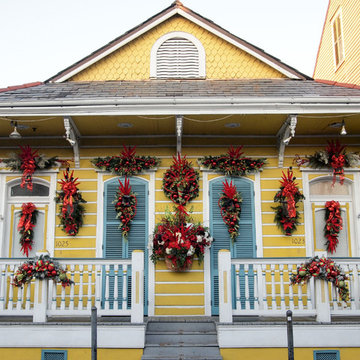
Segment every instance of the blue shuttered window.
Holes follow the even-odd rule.
[[[231,242],[227,227],[223,221],[218,203],[223,187],[223,182],[226,178],[219,178],[210,182],[210,227],[211,233],[215,240],[212,245],[211,250],[211,267],[212,289],[212,312],[214,315],[218,314],[219,299],[218,288],[218,254],[219,250],[224,249],[230,250],[232,258],[251,258],[255,257],[255,224],[254,201],[254,190],[252,181],[245,178],[234,178],[230,179],[237,188],[243,198],[241,215],[240,216],[240,232],[235,243]],[[250,290],[253,287],[253,282],[252,269],[250,269],[249,278]],[[244,294],[245,290],[241,285],[240,289]],[[240,272],[240,278],[245,276]],[[254,294],[250,291],[250,298]],[[233,286],[235,279],[233,275]]]
[[[129,179],[131,187],[137,198],[137,211],[131,225],[127,240],[123,237],[119,228],[120,222],[116,217],[117,216],[113,202],[115,200],[119,185],[118,178],[112,179],[105,184],[104,201],[104,257],[108,259],[130,259],[133,250],[143,250],[145,257],[145,314],[147,314],[147,265],[148,217],[148,185],[146,181],[139,178],[132,178]],[[109,306],[121,306],[120,301],[126,296],[128,307],[131,305],[131,272],[128,277],[128,294],[121,294],[123,277],[121,276],[118,277],[118,292],[119,305],[115,304],[111,301]],[[114,298],[114,270],[112,266],[110,273],[109,284],[110,290],[110,297]],[[119,179],[124,182],[124,177]]]

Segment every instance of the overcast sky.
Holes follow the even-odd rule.
[[[173,0],[0,0],[0,88],[36,81],[43,81],[77,61],[170,5]],[[329,0],[184,0],[183,4],[207,18],[239,37],[259,47],[287,64],[312,77],[323,25]]]

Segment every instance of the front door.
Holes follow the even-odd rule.
[[[109,259],[130,259],[131,255],[134,250],[143,250],[145,261],[144,267],[145,279],[145,290],[144,313],[147,314],[147,284],[148,272],[147,274],[148,262],[147,246],[148,238],[148,184],[144,179],[131,177],[130,182],[131,187],[137,198],[137,212],[132,222],[129,234],[127,239],[124,238],[119,227],[120,221],[116,217],[115,207],[113,203],[115,199],[119,186],[119,180],[123,182],[125,178],[114,178],[105,183],[104,200],[104,243],[103,250],[104,258]],[[128,301],[128,306],[130,306],[131,296],[131,273],[128,277],[128,294],[121,294],[123,286],[119,283],[117,287],[118,290],[117,299],[122,299],[126,297]],[[111,281],[111,273],[112,269],[110,269],[110,297],[114,297],[114,285]],[[121,283],[122,279],[120,275],[118,278]]]
[[[231,180],[241,194],[242,200],[240,219],[240,232],[235,242],[232,242],[229,235],[227,226],[223,222],[218,202],[221,195],[225,178],[221,177],[211,181],[209,186],[210,190],[210,227],[211,233],[215,240],[212,245],[211,250],[211,269],[212,291],[212,314],[216,316],[219,312],[218,274],[218,254],[219,250],[224,249],[230,250],[232,258],[254,258],[256,254],[255,229],[254,194],[254,189],[253,182],[246,178],[236,178],[226,179],[229,181]],[[233,275],[233,287],[235,283],[235,279]],[[249,282],[252,280],[250,275]]]

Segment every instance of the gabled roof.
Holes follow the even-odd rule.
[[[289,78],[296,79],[310,79],[308,76],[285,64],[278,59],[270,55],[261,49],[234,35],[208,19],[186,7],[179,1],[174,1],[170,6],[112,41],[89,55],[50,78],[45,82],[63,82],[130,42],[139,37],[153,28],[175,15],[180,15],[226,41],[251,55],[275,69]]]

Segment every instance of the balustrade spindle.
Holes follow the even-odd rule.
[[[267,274],[267,265],[262,265],[262,273],[263,291],[263,306],[264,310],[268,310],[267,295],[267,282],[266,278]]]
[[[294,298],[293,286],[289,285],[289,308],[290,310],[294,310],[295,309]],[[287,266],[288,270],[289,280],[290,283],[290,278],[291,274],[293,271],[293,266],[292,264],[288,264]]]
[[[71,285],[70,292],[70,297],[69,310],[74,310],[75,308],[75,286],[73,285]],[[73,282],[75,278],[75,266],[73,263],[70,267],[70,278]]]
[[[236,265],[235,266],[235,289],[236,303],[236,307],[237,309],[241,309],[241,305],[240,296],[241,298],[240,289],[240,265],[238,264]]]
[[[286,307],[285,301],[284,286],[284,265],[282,264],[279,265],[280,283],[280,307],[282,311],[285,311]]]
[[[245,309],[249,310],[250,308],[250,300],[249,283],[249,265],[247,264],[244,265],[245,279]]]
[[[270,267],[271,279],[271,300],[272,298],[271,306],[272,310],[276,310],[277,308],[276,300],[275,289],[275,265],[273,264],[272,263]]]
[[[114,265],[114,298],[113,309],[119,309],[118,288],[119,276],[119,269],[118,265]]]
[[[123,310],[127,309],[127,304],[128,286],[128,269],[127,265],[123,265],[122,267],[123,275],[123,280],[122,299],[122,308]]]
[[[87,310],[91,310],[92,306],[92,277],[93,265],[87,265],[88,280],[87,305]]]

